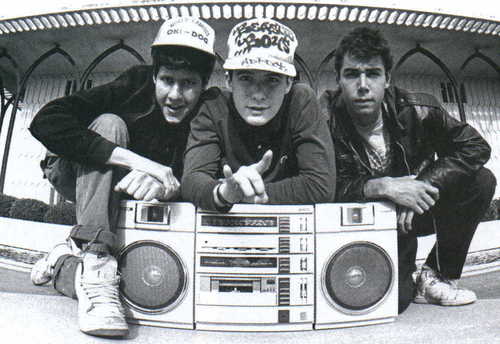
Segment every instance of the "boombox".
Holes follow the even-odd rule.
[[[118,235],[121,245],[121,249],[117,258],[121,275],[120,291],[123,303],[126,309],[126,316],[129,321],[141,324],[194,329],[193,302],[194,250],[195,234],[195,207],[189,203],[152,203],[136,201],[122,201],[118,227]]]
[[[314,206],[234,205],[228,214],[198,211],[196,223],[196,268],[195,299],[195,321],[197,329],[253,331],[311,330],[314,318]]]
[[[196,209],[191,203],[174,203],[122,201],[118,232],[121,248],[117,257],[121,274],[120,293],[129,321],[141,324],[192,329],[250,331],[273,331],[306,330],[353,326],[392,321],[397,315],[397,251],[396,216],[393,206],[383,203],[302,205],[234,205],[229,213],[212,212]]]
[[[315,329],[346,327],[388,322],[393,321],[398,314],[397,261],[397,246],[396,213],[393,206],[385,203],[371,203],[355,204],[316,204],[316,314]]]

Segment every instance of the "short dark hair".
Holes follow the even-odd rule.
[[[165,45],[167,46],[153,46],[151,52],[153,63],[153,70],[154,76],[156,76],[161,66],[174,70],[181,69],[186,69],[191,70],[199,74],[204,85],[206,85],[213,71],[215,63],[215,56],[193,48],[182,46]]]
[[[338,77],[342,67],[344,56],[349,55],[354,57],[359,60],[366,61],[378,56],[382,58],[386,73],[390,72],[393,66],[393,59],[390,48],[388,43],[379,30],[373,29],[366,27],[361,27],[353,30],[344,37],[337,48],[335,54],[335,69]]]

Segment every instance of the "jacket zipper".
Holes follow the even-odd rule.
[[[406,154],[405,150],[401,143],[398,141],[396,141],[396,143],[399,147],[401,150],[403,155],[403,159],[405,166],[407,169],[408,176],[409,175],[411,175],[411,170],[407,161]]]
[[[353,147],[351,142],[349,142],[349,146],[350,148],[354,153],[358,159],[361,164],[369,171],[372,176],[374,175],[373,170],[368,166],[367,166],[361,158],[361,157],[355,148]]]

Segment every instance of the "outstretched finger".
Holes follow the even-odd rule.
[[[227,180],[231,180],[235,178],[233,178],[233,173],[229,165],[227,165],[227,164],[223,166],[223,172],[224,176]]]
[[[252,165],[257,171],[258,173],[262,175],[270,166],[272,161],[273,154],[271,150],[267,150],[264,155],[260,161]]]

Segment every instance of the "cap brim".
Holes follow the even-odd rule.
[[[250,57],[248,56],[235,57],[226,59],[223,68],[227,70],[232,70],[251,69],[268,71],[286,75],[292,77],[296,77],[296,70],[294,65],[272,57],[270,56],[254,56]]]

